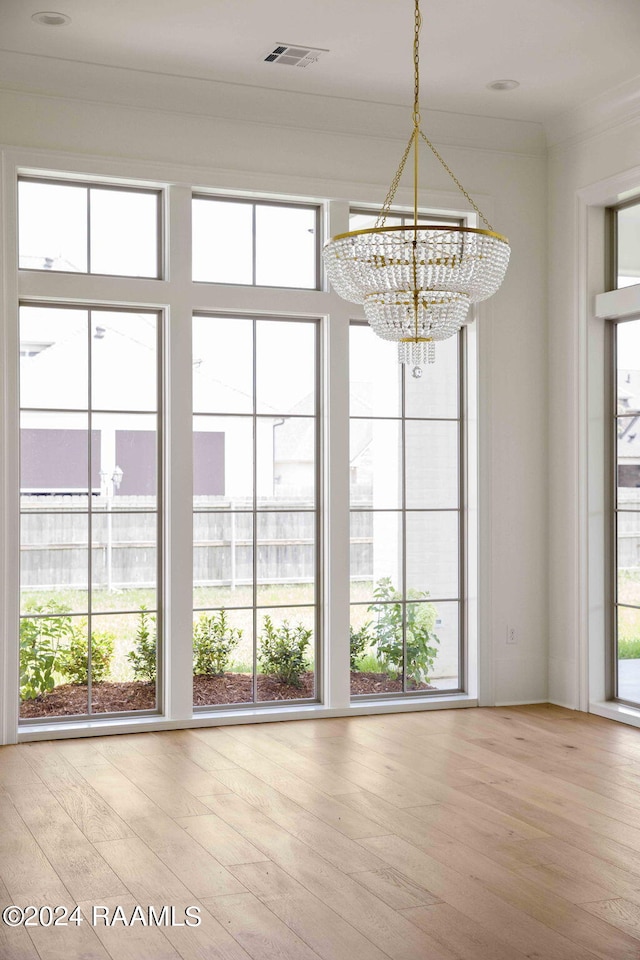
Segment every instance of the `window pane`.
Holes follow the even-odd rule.
[[[155,509],[157,484],[157,416],[149,414],[101,413],[92,415],[93,436],[98,435],[92,445],[93,474],[98,474],[100,494],[92,498],[93,510],[110,510]]]
[[[640,512],[620,511],[617,516],[617,529],[618,537],[617,550],[618,572],[618,602],[640,606]]]
[[[617,211],[617,225],[618,229],[617,248],[618,270],[617,287],[620,288],[640,283],[640,203]]]
[[[438,598],[457,598],[459,593],[458,570],[459,541],[458,536],[458,513],[407,513],[406,547],[407,585],[407,599]]]
[[[228,413],[251,413],[253,409],[253,320],[247,319],[196,316],[193,320],[193,399],[195,412]]]
[[[21,415],[21,491],[23,508],[40,507],[45,503],[49,510],[56,507],[87,509],[88,478],[89,470],[88,420],[86,413],[28,412]],[[93,490],[99,489],[99,471],[92,470],[91,485]]]
[[[351,696],[371,696],[387,693],[401,693],[403,689],[403,667],[402,604],[384,605],[352,605],[350,618]]]
[[[258,667],[258,701],[291,700],[315,697],[314,663],[315,659],[315,607],[285,609],[258,609],[258,630],[257,645]]]
[[[289,321],[268,320],[256,322],[257,409],[258,413],[283,415],[290,414],[315,414],[315,351],[316,323]]]
[[[69,616],[55,616],[55,606],[51,603],[44,616],[21,618],[20,623],[20,719],[67,716],[87,714],[88,709],[87,678],[87,617]]]
[[[258,602],[263,605],[312,604],[315,599],[316,549],[315,512],[293,513],[270,512],[257,514],[257,588]]]
[[[618,616],[618,697],[636,703],[640,703],[640,610],[621,606],[617,610]]]
[[[194,417],[193,449],[194,453],[194,504],[197,509],[251,509],[253,505],[253,419],[248,417],[203,417]]]
[[[192,232],[193,280],[231,284],[253,284],[253,205],[249,203],[194,198],[192,208]]]
[[[617,460],[618,504],[621,509],[640,509],[640,417],[617,417]]]
[[[87,409],[88,400],[88,311],[80,309],[22,306],[20,310],[20,403],[23,408]]]
[[[380,420],[352,419],[350,427],[350,494],[352,507],[366,507],[378,509],[398,508],[402,506],[402,425],[400,420]]]
[[[138,411],[155,410],[158,404],[157,319],[156,314],[139,314],[119,312],[91,311],[92,334],[91,349],[92,375],[92,404],[94,409]]]
[[[401,412],[402,366],[398,361],[394,345],[377,337],[368,325],[360,324],[352,324],[350,328],[350,416],[355,417],[398,417]]]
[[[194,513],[194,609],[207,609],[215,606],[224,607],[251,606],[253,602],[253,516],[249,513],[208,513]]]
[[[451,690],[460,688],[459,673],[459,605],[455,603],[407,603],[406,609],[407,661],[407,690],[430,689]]]
[[[378,214],[370,214],[350,213],[349,218],[349,230],[352,231],[366,229],[371,229],[375,227],[378,216]],[[387,216],[385,222],[385,226],[398,226],[402,225],[402,216]]]
[[[218,609],[205,611],[194,615],[193,641],[194,658],[193,698],[195,706],[221,705],[253,702],[253,614],[251,610],[242,611]]]
[[[74,513],[47,513],[43,511],[23,514],[21,518],[21,612],[85,613],[88,609],[88,518],[86,514]]]
[[[423,376],[419,379],[409,376],[405,376],[405,412],[407,417],[432,418],[455,418],[459,417],[458,406],[459,376],[458,365],[459,337],[455,336],[436,344],[435,351],[435,363],[423,366]]]
[[[91,245],[90,257],[92,273],[140,277],[158,277],[158,194],[133,191],[122,191],[90,187]]]
[[[377,592],[381,590],[402,591],[402,514],[398,511],[388,511],[370,512],[351,512],[351,540],[350,563],[351,597],[352,603],[372,600]]]
[[[257,506],[262,509],[293,507],[307,507],[313,509],[315,502],[316,461],[315,452],[315,419],[308,417],[277,418],[261,417],[256,420],[257,438]]]
[[[144,606],[151,610],[157,607],[156,591],[158,558],[157,553],[157,518],[155,513],[133,513],[110,512],[94,515],[92,522],[92,578],[92,610],[97,611],[136,610]]]
[[[83,186],[63,185],[43,181],[39,182],[19,181],[19,267],[25,269],[46,269],[69,272],[87,272],[87,188]]]
[[[458,504],[458,424],[454,422],[430,421],[409,421],[405,422],[406,464],[406,508],[456,508]]]
[[[92,617],[92,657],[96,662],[92,672],[92,712],[97,713],[149,710],[154,709],[156,704],[157,628],[155,612],[142,611],[135,614],[105,614]]]
[[[303,288],[316,288],[316,210],[299,207],[266,205],[257,204],[256,209],[256,281],[257,285]]]

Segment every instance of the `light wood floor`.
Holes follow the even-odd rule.
[[[0,926],[0,960],[382,960],[523,960],[640,959],[640,730],[551,706],[475,709],[253,725],[27,744],[0,748],[0,904],[79,905],[87,915],[90,905],[174,905],[180,918],[186,904],[200,905],[203,922],[199,928],[75,927],[12,929]]]

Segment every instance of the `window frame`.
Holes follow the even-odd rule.
[[[223,411],[205,412],[193,410],[193,417],[237,417],[252,421],[253,494],[251,509],[234,512],[250,514],[252,518],[252,605],[241,608],[226,606],[225,610],[246,610],[252,613],[252,646],[253,654],[252,701],[230,704],[194,705],[194,715],[206,713],[224,713],[235,710],[272,708],[285,705],[285,709],[301,705],[317,704],[323,702],[324,686],[323,654],[324,634],[324,603],[323,494],[323,434],[322,427],[323,405],[322,374],[323,364],[321,319],[309,317],[259,315],[246,313],[240,317],[252,321],[253,352],[252,357],[252,378],[253,400],[251,413],[230,414]],[[297,419],[314,419],[314,448],[315,508],[298,508],[280,512],[278,508],[264,509],[258,508],[257,479],[257,424],[260,419],[272,420],[274,415],[257,411],[257,322],[269,321],[311,323],[314,327],[315,404],[313,414],[292,415]],[[258,700],[257,693],[258,667],[258,615],[261,610],[278,609],[277,605],[260,605],[258,594],[258,528],[257,519],[260,513],[301,512],[314,514],[315,549],[314,554],[315,579],[314,584],[314,697],[285,701],[272,700],[268,701]],[[234,315],[198,311],[194,311],[193,318],[233,319]],[[213,508],[206,510],[193,507],[193,516],[199,513],[229,515]],[[193,613],[215,612],[221,608],[193,606]],[[281,609],[309,608],[310,604],[281,605]]]
[[[405,700],[435,697],[457,696],[465,692],[467,685],[467,555],[465,506],[467,493],[465,454],[467,442],[465,407],[465,376],[467,341],[466,329],[463,325],[458,335],[457,366],[458,373],[457,414],[456,418],[434,417],[425,418],[406,416],[405,379],[407,375],[406,365],[402,364],[401,409],[397,416],[349,417],[358,420],[386,420],[401,423],[402,475],[402,487],[401,504],[398,508],[374,508],[350,507],[350,514],[362,512],[397,512],[401,517],[402,569],[402,601],[403,655],[403,692],[383,692],[376,694],[351,694],[351,702],[362,702],[396,700],[400,697]],[[407,600],[407,515],[414,513],[456,513],[458,520],[458,597],[437,600],[430,597],[427,602],[438,603],[458,603],[458,686],[450,689],[436,689],[429,691],[407,689],[406,609],[408,604],[418,602]],[[428,423],[436,421],[457,424],[458,485],[457,506],[453,508],[407,508],[406,471],[406,422]],[[350,326],[367,326],[366,320],[351,321]],[[350,601],[350,606],[365,606],[367,602],[354,603]]]
[[[91,467],[92,463],[92,415],[97,412],[99,417],[104,411],[94,410],[92,396],[92,370],[89,356],[87,384],[87,409],[60,410],[45,408],[44,412],[87,414],[87,448],[89,479],[86,511],[78,510],[72,514],[87,517],[87,543],[88,565],[87,588],[87,614],[72,614],[72,616],[87,616],[88,646],[88,666],[87,713],[65,716],[65,722],[81,723],[96,719],[100,721],[135,719],[139,717],[155,717],[164,715],[164,613],[167,599],[165,589],[165,527],[164,417],[165,386],[164,375],[165,317],[163,311],[137,306],[80,304],[71,302],[20,300],[18,304],[18,316],[21,307],[58,308],[86,311],[90,333],[93,313],[144,313],[156,317],[156,410],[150,412],[156,419],[156,505],[154,510],[143,509],[118,512],[155,515],[156,551],[156,609],[152,613],[156,619],[156,662],[155,707],[151,709],[92,713],[91,646],[91,626],[93,617],[117,614],[134,614],[139,611],[92,611],[94,541],[92,518],[94,514],[101,516],[107,514],[92,509]],[[49,726],[63,717],[35,717],[25,719],[29,726]],[[19,419],[23,412],[42,412],[42,408],[24,408],[19,404]],[[31,515],[33,511],[23,511],[21,503],[22,490],[19,489],[19,516]],[[108,412],[127,415],[133,411],[119,410]],[[66,515],[69,511],[51,510],[42,513],[58,513]],[[30,618],[20,613],[20,620]],[[18,580],[21,593],[20,574]]]
[[[76,179],[71,174],[68,178],[18,173],[18,190],[20,182],[35,183],[47,183],[52,185],[81,187],[87,189],[86,215],[87,219],[87,237],[86,241],[87,271],[63,271],[46,268],[35,268],[37,272],[90,277],[108,277],[128,279],[164,280],[165,244],[164,206],[161,188],[130,185],[126,183],[121,184],[98,180]],[[156,196],[156,276],[139,277],[129,274],[91,272],[91,189],[152,195]],[[19,216],[17,220],[16,241],[19,250],[20,239],[19,232]],[[22,272],[34,269],[27,267],[20,267],[18,258],[18,270]]]
[[[467,676],[465,693],[455,696],[435,696],[423,700],[351,703],[349,685],[348,519],[349,515],[348,322],[364,318],[363,310],[338,298],[328,287],[325,273],[319,274],[317,290],[224,285],[192,280],[190,254],[182,239],[191,234],[191,204],[194,193],[220,198],[256,200],[256,175],[236,170],[231,188],[228,172],[213,170],[204,181],[202,168],[192,165],[91,157],[24,148],[6,147],[1,182],[5,213],[0,241],[5,262],[4,311],[0,318],[5,349],[0,354],[5,402],[0,418],[0,440],[6,455],[0,481],[0,547],[4,561],[0,584],[0,674],[5,677],[5,696],[0,712],[0,742],[34,739],[202,726],[212,722],[213,714],[193,714],[190,628],[193,621],[191,579],[192,540],[190,499],[181,494],[192,486],[191,433],[185,436],[184,425],[191,417],[191,319],[194,312],[308,317],[321,320],[323,413],[321,426],[324,454],[322,473],[323,622],[321,666],[323,673],[322,702],[305,705],[221,712],[215,716],[215,724],[389,712],[473,705],[492,701],[491,647],[478,651],[478,631],[490,636],[490,577],[483,572],[490,558],[486,540],[479,544],[477,529],[491,518],[490,447],[486,433],[478,434],[478,418],[489,416],[489,390],[477,380],[478,355],[491,367],[489,339],[479,338],[474,324],[468,331],[468,365],[465,374],[465,412],[469,418],[465,513],[467,538]],[[70,723],[63,718],[39,729],[25,724],[18,736],[17,655],[15,640],[18,618],[15,564],[19,534],[17,523],[17,307],[18,299],[80,303],[134,309],[139,305],[164,311],[166,327],[164,371],[172,393],[165,393],[165,447],[167,517],[164,522],[166,590],[173,597],[165,612],[164,715]],[[160,191],[164,240],[164,266],[160,279],[19,269],[17,251],[17,176]],[[350,200],[336,196],[336,183],[300,177],[297,194],[292,193],[289,179],[275,174],[260,175],[260,202],[310,204],[321,210],[321,227],[329,237],[349,230],[349,209],[367,209],[369,189],[349,185]],[[430,199],[446,223],[455,218],[472,227],[477,225],[475,215],[459,213],[457,194],[438,190]],[[410,190],[400,188],[397,201],[410,211]],[[478,487],[479,463],[483,463],[483,490]],[[186,557],[189,565],[189,589],[184,587]]]
[[[323,208],[321,202],[301,202],[289,200],[280,201],[273,198],[249,197],[236,195],[232,193],[220,194],[193,189],[192,200],[199,200],[237,203],[251,205],[252,209],[252,259],[251,263],[252,271],[252,282],[247,284],[234,283],[226,285],[238,288],[273,289],[296,291],[323,291],[322,248],[322,238]],[[256,284],[257,251],[256,232],[256,210],[257,206],[302,209],[312,210],[315,214],[315,235],[316,240],[314,261],[315,283],[313,287],[286,287]],[[222,285],[223,281],[194,280],[194,284],[209,284]]]

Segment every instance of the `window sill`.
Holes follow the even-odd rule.
[[[628,724],[633,726],[640,727],[640,708],[621,703],[614,701],[602,701],[600,702],[594,702],[589,704],[589,712],[605,718]]]
[[[93,720],[53,723],[45,725],[21,725],[18,734],[18,742],[124,734],[239,724],[339,717],[473,707],[478,707],[478,700],[464,693],[452,696],[432,697],[422,699],[371,701],[353,703],[345,708],[330,708],[318,703],[294,708],[242,709],[223,714],[219,713],[199,713],[186,720],[172,720],[162,717],[127,718],[107,720]],[[637,719],[640,726],[640,711]]]

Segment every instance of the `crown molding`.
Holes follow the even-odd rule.
[[[388,140],[406,140],[411,127],[411,112],[408,106],[365,101],[209,80],[5,51],[0,51],[0,89],[19,94],[69,100],[79,100],[193,116],[266,124],[281,127]],[[489,150],[533,157],[544,157],[546,150],[543,126],[539,123],[423,109],[424,126],[435,141],[454,147]]]
[[[547,141],[550,151],[556,152],[605,133],[610,130],[640,120],[640,75],[582,104],[578,107],[554,117],[544,124]]]

